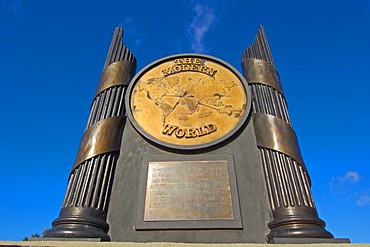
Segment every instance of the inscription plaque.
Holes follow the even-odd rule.
[[[189,156],[177,156],[175,160],[170,157],[161,155],[149,155],[142,160],[142,167],[137,210],[136,230],[146,230],[161,229],[165,230],[176,229],[241,229],[242,225],[233,156],[226,154],[221,155],[194,155],[189,160]]]
[[[214,220],[219,219],[226,220],[230,220],[234,219],[231,194],[230,181],[227,163],[227,160],[215,161],[195,161],[149,162],[145,203],[144,221],[152,221],[193,220]]]

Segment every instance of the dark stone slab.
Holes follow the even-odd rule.
[[[136,132],[128,121],[123,133],[120,155],[117,165],[107,219],[110,226],[109,234],[112,241],[143,242],[180,242],[189,243],[193,242],[214,243],[239,243],[243,242],[266,243],[265,238],[269,231],[267,223],[270,219],[267,195],[263,181],[262,166],[254,135],[253,124],[250,120],[238,133],[226,142],[210,149],[188,152],[176,152],[160,148],[149,142]],[[210,222],[214,229],[195,229],[200,221],[187,221],[192,226],[185,229],[175,229],[171,226],[163,229],[137,230],[138,222],[138,210],[143,212],[144,204],[140,196],[140,188],[147,188],[141,183],[147,179],[142,179],[143,174],[143,163],[147,156],[160,156],[166,160],[206,160],[209,156],[226,157],[232,157],[235,173],[236,190],[238,195],[236,199],[240,209],[241,229],[225,229],[220,222]],[[139,215],[143,223],[144,217]],[[234,173],[229,172],[230,176]]]

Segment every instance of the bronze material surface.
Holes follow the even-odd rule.
[[[165,58],[150,65],[142,70],[134,79],[128,94],[130,98],[126,100],[129,116],[135,127],[145,136],[163,145],[174,146],[180,148],[190,149],[195,146],[205,145],[227,137],[236,131],[242,124],[248,116],[250,108],[250,99],[245,80],[239,73],[217,59],[209,56],[194,54],[184,54]]]
[[[264,28],[261,24],[260,27],[255,38],[254,42],[248,47],[245,50],[242,54],[242,60],[243,62],[248,59],[250,58],[259,59],[267,62],[273,66],[275,69],[275,64],[272,55],[266,35]]]
[[[128,85],[136,70],[136,64],[132,62],[125,60],[123,61],[118,61],[111,64],[109,66],[105,68],[99,80],[98,86],[96,91],[95,96],[99,94],[101,92],[110,87],[120,85]]]
[[[121,136],[124,124],[125,117],[112,117],[103,120],[93,125],[86,130],[81,140],[78,151],[73,168],[73,169],[78,165],[85,160],[89,159],[97,155],[109,152],[116,151],[120,149]]]
[[[122,40],[123,30],[121,27],[117,27],[114,32],[111,44],[109,49],[97,92],[91,105],[90,110],[90,114],[87,123],[87,129],[82,139],[78,154],[68,180],[68,184],[61,210],[59,216],[53,223],[53,228],[44,235],[53,238],[97,238],[103,241],[109,241],[107,215],[111,196],[111,189],[113,184],[117,161],[119,156],[119,145],[125,118],[124,98],[126,86],[135,73],[136,67],[136,59],[129,49],[124,45]],[[116,116],[122,116],[115,119],[112,119]],[[109,150],[117,150],[112,152]]]
[[[175,161],[149,162],[145,206],[144,221],[165,221],[188,220],[234,220],[229,175],[228,171],[227,160],[218,160],[216,161]]]
[[[294,159],[298,163],[304,166],[303,159],[299,147],[297,138],[295,133],[293,129],[284,121],[276,117],[266,114],[253,113],[253,122],[258,146],[264,148],[275,150],[280,152],[286,154]]]
[[[278,74],[275,68],[270,64],[265,61],[257,59],[251,58],[247,58],[242,64],[243,72],[246,79],[248,83],[257,83],[264,84],[270,86],[274,88],[282,94],[284,95],[283,90],[280,83],[280,79]]]
[[[266,238],[269,243],[288,243],[300,239],[301,243],[305,243],[309,239],[319,242],[323,240],[332,241],[333,235],[325,229],[325,223],[318,217],[312,195],[310,178],[301,156],[299,149],[296,135],[292,129],[287,106],[271,54],[264,28],[261,26],[252,45],[243,52],[242,57],[244,74],[251,88],[253,99],[253,118],[255,133],[262,163],[272,218],[268,225],[271,231],[267,234]]]

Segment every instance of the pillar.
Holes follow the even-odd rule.
[[[263,167],[264,177],[272,218],[268,225],[271,230],[266,239],[272,243],[277,238],[333,238],[332,234],[325,229],[325,223],[318,216],[311,190],[311,181],[300,152],[296,135],[292,127],[283,90],[280,83],[280,79],[274,63],[263,27],[261,26],[253,44],[242,53],[242,66],[244,75],[248,83],[252,93],[253,122],[259,151]]]
[[[81,139],[79,149],[69,177],[67,189],[59,216],[52,224],[52,228],[44,237],[61,238],[97,238],[103,241],[110,241],[108,233],[109,226],[106,220],[114,174],[119,154],[122,133],[126,120],[124,102],[126,89],[136,70],[136,60],[132,53],[126,48],[122,41],[123,30],[119,26],[115,30],[100,80],[91,107],[86,129]]]

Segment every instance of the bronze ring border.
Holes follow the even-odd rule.
[[[164,147],[173,149],[178,150],[182,150],[186,151],[207,148],[223,142],[235,134],[244,124],[250,116],[251,108],[251,93],[246,80],[240,72],[228,63],[218,58],[208,55],[193,53],[183,53],[169,56],[159,59],[151,63],[139,71],[131,81],[129,85],[125,100],[126,112],[129,120],[137,131],[145,138]],[[182,57],[191,57],[203,59],[207,59],[211,61],[222,65],[228,69],[236,75],[241,81],[245,91],[247,98],[247,103],[245,107],[245,113],[242,117],[239,122],[230,132],[226,134],[222,137],[216,140],[207,143],[195,145],[179,145],[166,142],[158,139],[152,136],[142,129],[136,121],[131,111],[131,95],[132,91],[136,84],[145,73],[151,69],[159,64]]]

